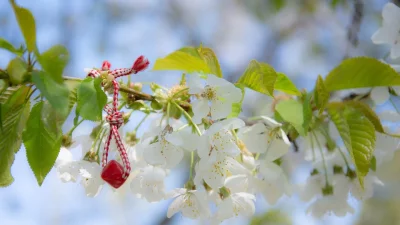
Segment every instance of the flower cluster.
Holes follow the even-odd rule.
[[[326,115],[314,109],[310,127],[304,136],[294,132],[294,125],[284,120],[275,111],[276,102],[295,98],[289,96],[271,99],[270,115],[260,115],[248,120],[239,118],[233,109],[235,105],[240,104],[243,98],[242,90],[230,82],[212,74],[199,74],[195,73],[184,76],[180,84],[170,89],[155,85],[151,87],[154,93],[151,107],[134,101],[129,109],[139,110],[148,114],[163,115],[154,121],[152,126],[139,138],[135,134],[142,121],[133,132],[128,133],[122,144],[128,147],[128,156],[132,169],[127,180],[133,194],[150,202],[173,199],[166,216],[171,217],[177,213],[192,219],[209,220],[213,223],[219,223],[229,218],[239,216],[252,216],[255,212],[256,193],[260,193],[269,204],[274,205],[284,196],[299,195],[301,200],[311,203],[306,211],[316,217],[331,214],[343,216],[356,210],[349,204],[351,199],[364,200],[372,197],[375,185],[383,185],[376,172],[376,167],[388,162],[399,148],[399,140],[388,134],[390,128],[375,134],[376,142],[371,163],[371,168],[367,175],[360,175],[352,151],[346,151],[346,141]],[[75,182],[80,180],[88,196],[96,196],[104,184],[101,174],[108,166],[113,167],[112,171],[124,170],[114,159],[108,163],[104,170],[100,165],[99,146],[109,146],[111,141],[104,137],[113,125],[104,121],[90,136],[76,137],[73,144],[68,148],[81,147],[82,153],[80,160],[73,160],[70,150],[62,147],[55,166],[62,182]],[[373,35],[372,40],[376,43],[388,43],[392,45],[391,58],[400,57],[400,9],[388,2],[383,11],[383,27]],[[186,155],[190,155],[189,177],[184,187],[177,187],[172,190],[166,190],[165,181],[171,171],[183,161]],[[391,97],[400,92],[397,88],[383,88],[366,89],[368,103],[374,107],[389,101]],[[310,168],[304,183],[295,184],[290,180],[298,167]],[[379,118],[383,120],[399,120],[398,112],[386,111]],[[111,143],[110,154],[117,152],[119,143]],[[115,78],[131,71],[115,70]],[[104,64],[103,69],[109,70],[110,64]],[[114,177],[113,173],[109,173],[107,177]],[[116,153],[116,160],[120,160]]]

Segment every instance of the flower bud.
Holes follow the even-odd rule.
[[[62,136],[62,140],[61,144],[62,146],[67,148],[71,146],[72,144],[72,137],[69,135],[64,135]]]

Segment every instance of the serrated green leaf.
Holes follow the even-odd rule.
[[[34,18],[30,11],[24,8],[19,6],[13,1],[11,1],[12,6],[18,23],[24,37],[28,51],[32,52],[36,50],[36,27]]]
[[[6,40],[2,38],[0,38],[0,48],[4,49],[10,52],[19,55],[17,56],[21,56],[22,55],[22,51],[21,51],[18,49],[17,49],[10,43]]]
[[[15,85],[22,84],[25,79],[25,75],[27,72],[27,65],[22,59],[17,57],[10,61],[7,67],[7,71],[9,75],[10,82]]]
[[[177,70],[186,72],[190,73],[195,72],[202,72],[207,74],[211,72],[211,70],[203,59],[195,49],[191,47],[187,47],[178,50],[166,56],[167,57],[157,59],[154,65],[153,70]]]
[[[301,94],[300,92],[294,84],[285,74],[281,73],[277,73],[277,77],[274,85],[274,89],[277,90],[284,92],[288,94],[293,95],[300,96]]]
[[[384,129],[381,123],[379,118],[375,112],[371,109],[371,107],[364,103],[359,101],[345,101],[347,102],[343,102],[348,106],[351,107],[359,111],[360,112],[370,120],[374,126],[376,131],[381,133],[385,133]]]
[[[324,112],[325,107],[329,100],[329,93],[324,84],[323,78],[319,75],[316,82],[314,93],[314,97],[315,103],[317,107],[319,110],[319,114],[322,114],[323,110]]]
[[[197,50],[202,59],[205,61],[208,66],[210,70],[210,73],[222,78],[223,77],[219,62],[218,63],[218,59],[216,56],[214,52],[211,48],[203,47],[198,47]]]
[[[371,160],[371,162],[370,169],[375,172],[376,170],[376,158],[374,155]]]
[[[77,106],[77,111],[80,116],[84,119],[95,121],[100,121],[102,118],[102,111],[107,102],[107,97],[101,88],[101,82],[102,82],[101,78],[94,78],[88,77],[82,81],[77,91],[77,99],[78,97]]]
[[[273,67],[265,63],[260,63],[253,59],[249,64],[246,70],[236,83],[242,84],[251,89],[264,94],[271,96],[273,96],[275,82],[278,76]]]
[[[331,71],[325,79],[325,85],[328,91],[332,91],[345,89],[358,88],[370,87],[385,86],[396,86],[400,85],[400,77],[393,68],[386,64],[378,60],[373,58],[363,57],[357,57],[344,60],[341,64]]]
[[[306,133],[308,132],[312,118],[313,114],[312,112],[311,103],[312,93],[309,93],[304,96],[303,107],[303,123],[302,125],[305,132]]]
[[[239,84],[235,84],[236,87],[241,89],[242,95],[240,102],[232,104],[232,108],[231,112],[227,117],[227,118],[231,118],[238,117],[242,110],[242,105],[245,93],[245,90],[244,85]]]
[[[299,102],[295,100],[291,99],[289,100],[283,100],[278,103],[275,108],[276,112],[278,112],[280,116],[284,121],[288,122],[297,130],[300,135],[304,136],[307,134],[306,133],[303,126],[304,122],[303,109],[303,105]]]
[[[69,96],[69,91],[67,87],[63,84],[58,83],[48,74],[43,71],[32,71],[32,80],[35,85],[40,91],[42,96],[44,96],[49,102],[57,111],[59,113],[64,116],[67,116],[69,112],[68,110]]]
[[[3,124],[3,128],[0,132],[0,187],[4,187],[10,185],[14,180],[10,170],[14,160],[14,155],[19,149],[21,145],[22,141],[22,132],[27,120],[29,114],[30,106],[30,102],[25,102],[26,97],[31,89],[27,87],[23,86],[16,91],[12,94],[6,103],[0,105],[1,109],[1,116]]]
[[[42,118],[44,102],[39,102],[33,107],[28,119],[26,128],[23,133],[23,140],[26,150],[27,158],[30,166],[38,182],[39,186],[41,186],[45,178],[50,171],[54,164],[60,150],[62,133],[60,128],[56,124],[57,122],[48,118]]]
[[[64,82],[62,77],[63,71],[69,60],[69,55],[68,51],[64,46],[60,45],[56,45],[54,46],[53,46],[49,49],[41,54],[37,56],[40,63],[44,71],[46,71],[56,82],[60,83]]]
[[[14,92],[18,91],[21,86],[10,86],[5,89],[5,90],[1,92],[0,97],[0,104],[3,104],[7,102],[10,97],[10,96],[14,94]]]
[[[334,123],[350,155],[355,166],[357,176],[362,187],[364,184],[364,178],[368,173],[373,154],[376,139],[374,125],[370,122],[368,118],[358,111],[340,102],[336,102],[334,103],[330,103],[327,108],[331,119]]]

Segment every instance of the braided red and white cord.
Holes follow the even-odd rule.
[[[101,70],[94,69],[89,72],[88,76],[94,78],[99,77],[101,72],[108,71],[108,74],[113,76],[112,84],[114,89],[113,92],[113,98],[112,107],[108,105],[105,106],[104,109],[108,115],[106,116],[106,120],[110,125],[110,132],[106,140],[103,153],[102,161],[102,165],[103,169],[107,164],[108,160],[108,155],[112,138],[114,137],[120,155],[122,160],[124,171],[122,178],[127,179],[130,173],[131,168],[128,156],[124,145],[122,141],[118,129],[123,125],[124,121],[122,114],[118,109],[118,105],[119,85],[115,78],[137,73],[144,70],[149,66],[149,62],[144,56],[140,56],[134,63],[131,68],[123,68],[111,70],[110,71],[111,65],[107,60],[103,62]]]

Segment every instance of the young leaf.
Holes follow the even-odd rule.
[[[18,49],[17,49],[10,43],[6,40],[2,38],[0,38],[0,48],[4,49],[10,52],[19,55],[17,56],[21,56],[22,55],[22,51],[21,51]]]
[[[207,64],[195,49],[186,47],[178,50],[166,56],[167,57],[157,59],[154,65],[153,70],[177,70],[184,71],[189,73],[196,72],[202,72],[207,74],[212,72]]]
[[[82,81],[82,82],[78,88],[77,93],[77,100],[78,98],[77,107],[77,113],[83,118],[89,120],[96,121],[100,121],[102,118],[102,111],[104,107],[107,102],[107,97],[101,88],[101,82],[102,82],[101,78],[93,78],[89,77]]]
[[[309,129],[313,114],[312,112],[311,103],[312,93],[307,93],[305,97],[304,95],[303,108],[303,123],[302,125],[304,129],[305,133],[307,133],[308,129]]]
[[[18,23],[24,37],[28,51],[32,52],[37,49],[36,48],[36,27],[34,18],[30,11],[24,8],[19,6],[13,1],[11,1],[12,6]]]
[[[291,99],[289,100],[285,100],[281,101],[276,105],[275,109],[279,114],[284,121],[288,122],[297,130],[300,135],[305,136],[306,134],[305,130],[303,126],[304,122],[303,109],[303,105],[299,102],[295,100]]]
[[[27,157],[29,164],[31,168],[34,173],[38,183],[40,187],[41,186],[45,178],[53,166],[60,150],[61,144],[61,138],[62,134],[60,129],[55,130],[48,126],[57,121],[47,119],[42,117],[42,112],[44,104],[42,100],[33,107],[28,119],[26,128],[22,135],[24,144],[26,149]]]
[[[217,58],[215,54],[211,48],[202,47],[198,47],[197,50],[202,59],[205,61],[208,66],[210,70],[210,73],[222,78],[223,77],[221,69]]]
[[[17,57],[10,61],[7,67],[7,71],[9,75],[10,81],[11,83],[15,85],[23,83],[24,79],[25,79],[25,75],[27,71],[27,65],[22,59]]]
[[[242,84],[247,87],[258,92],[271,96],[273,96],[274,86],[278,75],[273,68],[269,65],[265,63],[260,63],[253,59],[249,64],[246,70],[236,83]]]
[[[241,102],[235,103],[232,104],[232,109],[231,113],[227,116],[227,118],[231,118],[238,117],[242,109],[242,103],[244,98],[245,92],[244,86],[240,84],[236,84],[235,86],[241,89],[242,93],[242,97],[240,101]]]
[[[68,88],[63,84],[58,83],[48,74],[43,71],[32,71],[32,80],[41,93],[57,111],[60,114],[65,116],[68,114],[69,92]]]
[[[329,100],[329,93],[326,88],[324,84],[323,78],[319,75],[317,79],[317,80],[314,92],[314,97],[316,105],[319,110],[319,114],[320,114],[324,111],[325,107]]]
[[[364,183],[364,178],[368,173],[373,154],[376,139],[374,126],[367,117],[366,117],[358,111],[350,107],[348,107],[343,103],[338,102],[334,103],[330,103],[327,108],[331,119],[334,123],[346,147],[350,154],[355,167],[357,176],[362,187]]]
[[[373,110],[366,104],[362,102],[358,101],[346,101],[345,103],[346,105],[355,109],[362,113],[365,116],[371,121],[374,126],[376,131],[381,133],[385,133],[384,129],[381,123],[379,118]]]
[[[381,62],[377,59],[365,57],[357,57],[344,60],[341,64],[331,71],[326,78],[324,83],[328,91],[332,91],[345,89],[358,88],[370,87],[385,86],[396,86],[400,85],[400,77],[393,68],[386,64]]]
[[[40,55],[38,55],[38,59],[44,71],[46,71],[56,82],[61,83],[63,82],[62,73],[69,60],[69,55],[68,51],[64,46],[60,45],[55,45]]]
[[[25,99],[31,89],[27,87],[22,85],[17,91],[12,94],[6,103],[0,105],[1,110],[1,114],[3,129],[0,129],[0,187],[4,187],[10,185],[14,180],[10,170],[14,160],[14,155],[19,149],[21,145],[22,141],[22,132],[27,120],[29,114],[30,106],[30,101],[26,102]]]
[[[277,77],[275,82],[274,89],[277,90],[284,92],[288,94],[293,95],[300,96],[301,94],[300,92],[294,84],[285,74],[281,73],[277,73]]]

